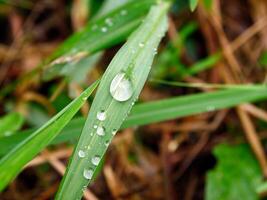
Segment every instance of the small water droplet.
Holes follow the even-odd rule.
[[[98,126],[100,127],[97,127],[96,133],[100,136],[104,136],[105,134],[105,130],[102,126]]]
[[[211,112],[215,110],[215,106],[210,105],[206,107],[206,110],[209,112]]]
[[[131,105],[133,106],[135,103],[136,102],[132,102]]]
[[[83,97],[82,100],[86,101],[87,99],[87,97]]]
[[[101,30],[103,32],[107,32],[107,28],[106,27],[102,27]]]
[[[143,48],[144,47],[144,43],[140,42],[139,45],[139,47]]]
[[[104,121],[106,118],[106,114],[104,110],[102,110],[98,112],[97,115],[97,119],[101,121]]]
[[[127,15],[127,10],[122,10],[121,9],[120,14],[123,16]]]
[[[158,52],[157,53],[157,48],[152,49],[154,50],[154,54],[155,56]]]
[[[87,188],[87,186],[83,186],[82,191],[85,191]]]
[[[83,150],[79,150],[78,153],[78,155],[80,158],[84,158],[85,156],[85,152]]]
[[[104,146],[109,146],[110,142],[109,140],[106,140],[104,144],[106,145]]]
[[[93,174],[93,170],[89,169],[84,169],[83,174],[84,178],[88,179],[88,180],[92,179]]]
[[[107,18],[106,17],[105,22],[108,26],[112,26],[113,24],[112,20],[110,19],[112,18]]]
[[[93,127],[94,129],[98,129],[96,128],[99,126],[95,125]]]
[[[121,102],[129,100],[133,94],[133,87],[132,82],[128,79],[126,78],[126,74],[124,73],[118,73],[113,79],[110,86],[110,93],[112,97],[116,100]]]
[[[96,166],[98,165],[101,159],[100,156],[94,156],[91,160],[92,164]]]
[[[117,131],[118,130],[114,129],[112,131],[112,135],[115,135]]]

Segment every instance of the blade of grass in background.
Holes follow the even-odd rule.
[[[20,129],[22,126],[24,122],[24,119],[22,115],[14,112],[15,113],[10,113],[5,116],[0,118],[0,138],[3,137],[11,135],[16,131]]]
[[[132,109],[131,115],[127,119],[123,126],[128,127],[134,125],[142,125],[146,124],[175,118],[195,114],[231,107],[239,104],[247,102],[251,102],[267,98],[267,88],[262,86],[257,89],[229,89],[216,92],[179,97],[153,102],[139,105]]]
[[[155,3],[155,0],[144,0],[140,1],[133,1],[129,2],[107,14],[106,15],[92,21],[82,30],[77,33],[75,33],[66,40],[51,57],[41,64],[34,70],[11,84],[8,85],[1,89],[0,94],[0,99],[1,99],[14,90],[17,84],[26,81],[37,74],[44,66],[48,66],[49,63],[54,60],[54,64],[52,64],[44,70],[42,76],[44,80],[49,80],[53,78],[61,75],[63,68],[72,62],[76,62],[89,56],[99,51],[109,47],[117,44],[125,40],[126,38],[141,22],[151,6]],[[113,19],[111,21],[106,19]]]
[[[124,122],[121,127],[121,129],[131,127],[159,122],[174,119],[180,117],[184,117],[204,112],[208,112],[213,109],[216,110],[232,107],[243,103],[260,101],[261,100],[267,99],[267,89],[260,87],[257,89],[228,89],[207,93],[195,94],[179,97],[175,97],[163,100],[160,100],[146,103],[142,103],[134,106],[129,117]],[[80,135],[85,120],[82,116],[78,118],[73,119],[51,143],[52,144],[56,144],[77,139]],[[13,148],[17,144],[23,140],[33,132],[30,130],[24,131],[8,137],[0,138],[0,156],[4,155]],[[155,112],[157,113],[158,117],[155,117]]]
[[[166,15],[168,4],[161,2],[157,6],[153,6],[145,20],[139,28],[134,32],[126,43],[119,51],[113,59],[104,74],[99,87],[81,135],[61,184],[56,199],[62,199],[67,200],[80,199],[83,193],[83,189],[92,181],[96,168],[101,160],[111,140],[123,122],[138,96],[146,80],[151,67],[154,56],[156,53],[157,47],[167,28],[167,17]]]
[[[59,75],[62,70],[73,62],[76,62],[81,59],[96,52],[122,42],[141,22],[143,18],[148,11],[150,7],[156,0],[144,0],[142,1],[133,1],[129,2],[105,15],[95,20],[90,21],[90,23],[81,31],[76,33],[66,40],[51,57],[50,60],[55,60],[52,62],[52,66],[48,67],[44,72],[43,77],[46,81]],[[53,67],[53,63],[55,64]]]
[[[190,4],[190,10],[193,11],[196,9],[198,2],[198,0],[190,0],[189,4],[190,2],[189,6]]]
[[[53,140],[57,134],[61,131],[81,107],[96,87],[98,83],[98,81],[91,86],[87,89],[77,98],[73,101],[44,125],[24,140],[8,153],[0,160],[0,191],[2,191],[10,181],[14,179],[16,175],[20,172],[25,164],[26,164]]]

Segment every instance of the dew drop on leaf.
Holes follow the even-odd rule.
[[[139,44],[139,48],[140,46],[141,48],[144,47],[144,43],[140,42]]]
[[[83,150],[79,150],[78,153],[78,155],[80,158],[84,158],[85,156],[85,152]]]
[[[97,127],[96,133],[100,136],[104,136],[105,134],[105,130],[102,126],[98,126],[100,127]]]
[[[128,79],[126,78],[126,74],[124,73],[118,73],[113,79],[110,86],[110,93],[112,97],[116,100],[121,102],[129,100],[133,94],[133,87],[132,82]]]
[[[105,111],[101,110],[103,111],[99,111],[97,114],[97,119],[101,121],[104,121],[106,119],[106,115]]]
[[[89,169],[84,169],[83,174],[84,178],[88,179],[89,180],[92,178],[93,174],[93,170]]]
[[[100,160],[100,156],[94,156],[91,160],[92,164],[96,166],[98,165],[101,159]]]
[[[211,112],[215,110],[215,106],[210,105],[206,107],[206,110],[209,112]]]
[[[103,32],[107,32],[107,28],[106,27],[102,27],[101,30]]]
[[[106,17],[105,22],[108,26],[112,26],[113,24],[112,20],[110,19],[112,18],[107,18]]]
[[[122,10],[121,9],[120,14],[123,16],[127,15],[127,10]]]

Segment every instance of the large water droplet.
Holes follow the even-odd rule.
[[[104,136],[105,134],[105,130],[102,126],[98,126],[100,127],[97,127],[96,133],[100,136]]]
[[[96,166],[98,165],[101,159],[100,160],[100,156],[94,156],[91,160],[92,164]]]
[[[84,178],[88,179],[88,180],[92,179],[93,174],[93,170],[89,169],[84,169],[83,174]]]
[[[78,153],[78,155],[80,158],[84,158],[85,156],[85,152],[83,150],[79,150]]]
[[[103,111],[99,111],[97,114],[97,119],[101,121],[104,121],[106,119],[106,115],[105,111],[101,110]]]
[[[126,78],[126,74],[124,73],[118,73],[113,79],[110,86],[110,93],[114,99],[121,102],[129,100],[133,94],[133,87],[132,82],[128,79]]]

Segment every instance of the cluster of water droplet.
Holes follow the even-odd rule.
[[[113,26],[114,25],[113,20],[113,19],[108,17],[108,19],[107,17],[104,21],[103,27],[102,24],[99,28],[99,25],[95,24],[92,26],[92,30],[95,31],[99,29],[101,32],[106,33],[108,30],[108,28]],[[127,10],[121,10],[119,14],[120,16],[124,16],[127,15],[128,11],[127,13]]]

